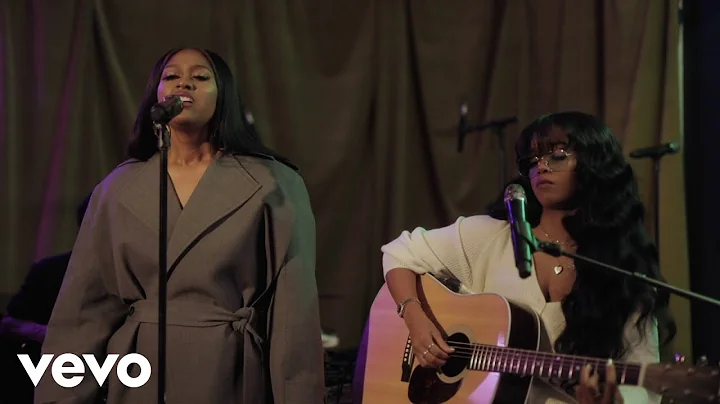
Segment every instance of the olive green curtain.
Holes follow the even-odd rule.
[[[506,128],[507,176],[513,173],[512,144],[522,126],[541,113],[573,109],[598,114],[607,120],[628,150],[671,140],[682,142],[679,119],[677,0],[450,0],[384,0],[192,1],[87,0],[27,1],[3,0],[0,4],[0,220],[3,230],[0,234],[0,293],[6,298],[17,290],[32,260],[70,249],[75,235],[74,206],[121,161],[140,97],[154,61],[171,46],[203,46],[222,54],[234,69],[247,104],[266,143],[299,164],[309,185],[318,225],[318,276],[324,326],[338,331],[342,347],[356,347],[372,298],[382,283],[380,246],[406,228],[448,225],[459,215],[476,214],[499,193],[499,145],[490,132],[468,136],[461,154],[456,139],[459,104],[467,102],[472,123],[517,116],[520,123]],[[653,189],[649,161],[634,161],[653,230],[651,197],[660,191],[662,271],[674,285],[688,287],[682,154],[664,159],[660,190]],[[676,350],[690,354],[688,308],[686,302],[674,298],[673,309],[680,325]]]

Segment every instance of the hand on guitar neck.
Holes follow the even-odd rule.
[[[403,318],[408,329],[414,353],[420,365],[427,368],[439,368],[445,364],[449,356],[455,350],[445,343],[444,337],[437,327],[426,314],[420,304],[414,301],[407,304]],[[419,276],[410,270],[403,268],[396,268],[387,273],[387,283],[391,294],[398,305],[410,298],[417,298],[417,284]]]
[[[586,365],[583,369],[580,376],[579,384],[576,391],[576,399],[579,404],[593,404],[597,403],[618,404],[624,403],[623,398],[618,389],[616,368],[610,360],[606,366],[605,385],[601,393],[600,384],[600,379],[598,373],[594,372],[591,365]]]

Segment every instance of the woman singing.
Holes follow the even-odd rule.
[[[404,319],[410,333],[414,352],[423,366],[434,367],[442,366],[452,351],[416,300],[416,277],[448,271],[459,281],[466,293],[495,293],[531,307],[542,319],[557,352],[635,362],[659,362],[659,335],[673,336],[674,325],[667,312],[667,296],[658,293],[643,283],[589,267],[586,263],[535,253],[532,276],[522,280],[515,269],[510,229],[502,199],[490,208],[488,215],[460,218],[451,226],[427,231],[421,228],[405,232],[382,248],[384,272],[389,289],[395,301],[405,306]],[[633,171],[623,156],[620,144],[606,125],[592,116],[575,111],[542,116],[524,129],[516,145],[520,176],[517,182],[527,191],[527,218],[537,239],[558,243],[578,254],[660,279],[657,252],[643,225],[644,208],[640,200]],[[530,388],[530,403],[570,403],[576,399],[581,403],[608,402],[623,399],[632,404],[660,400],[640,388],[616,387],[610,365],[608,386],[602,392],[589,367],[582,370],[579,387],[566,389],[537,380]]]
[[[93,354],[101,364],[107,354],[142,353],[152,364],[152,376],[144,386],[130,389],[120,382],[113,367],[107,382],[107,403],[154,403],[157,391],[159,178],[160,160],[150,112],[153,105],[171,95],[182,97],[183,111],[169,122],[171,141],[168,153],[167,365],[166,402],[174,404],[322,403],[324,392],[324,375],[315,270],[315,224],[306,187],[295,167],[263,146],[246,120],[230,67],[216,54],[207,50],[175,49],[162,56],[151,75],[135,123],[128,161],[121,164],[96,187],[74,248],[63,285],[49,324],[42,353]],[[73,389],[56,386],[48,370],[36,390],[36,403],[94,403],[103,394],[86,365],[85,379]],[[130,376],[137,376],[139,369],[130,369]]]

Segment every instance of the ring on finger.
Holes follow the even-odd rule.
[[[428,346],[427,350],[429,351],[429,350],[436,344],[432,343]]]
[[[422,354],[422,358],[423,357],[429,353],[429,350],[427,350]]]

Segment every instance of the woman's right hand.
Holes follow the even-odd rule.
[[[421,366],[428,368],[438,368],[444,365],[454,349],[447,345],[438,329],[418,305],[413,305],[407,308],[404,319],[409,331],[411,342],[415,356]]]

